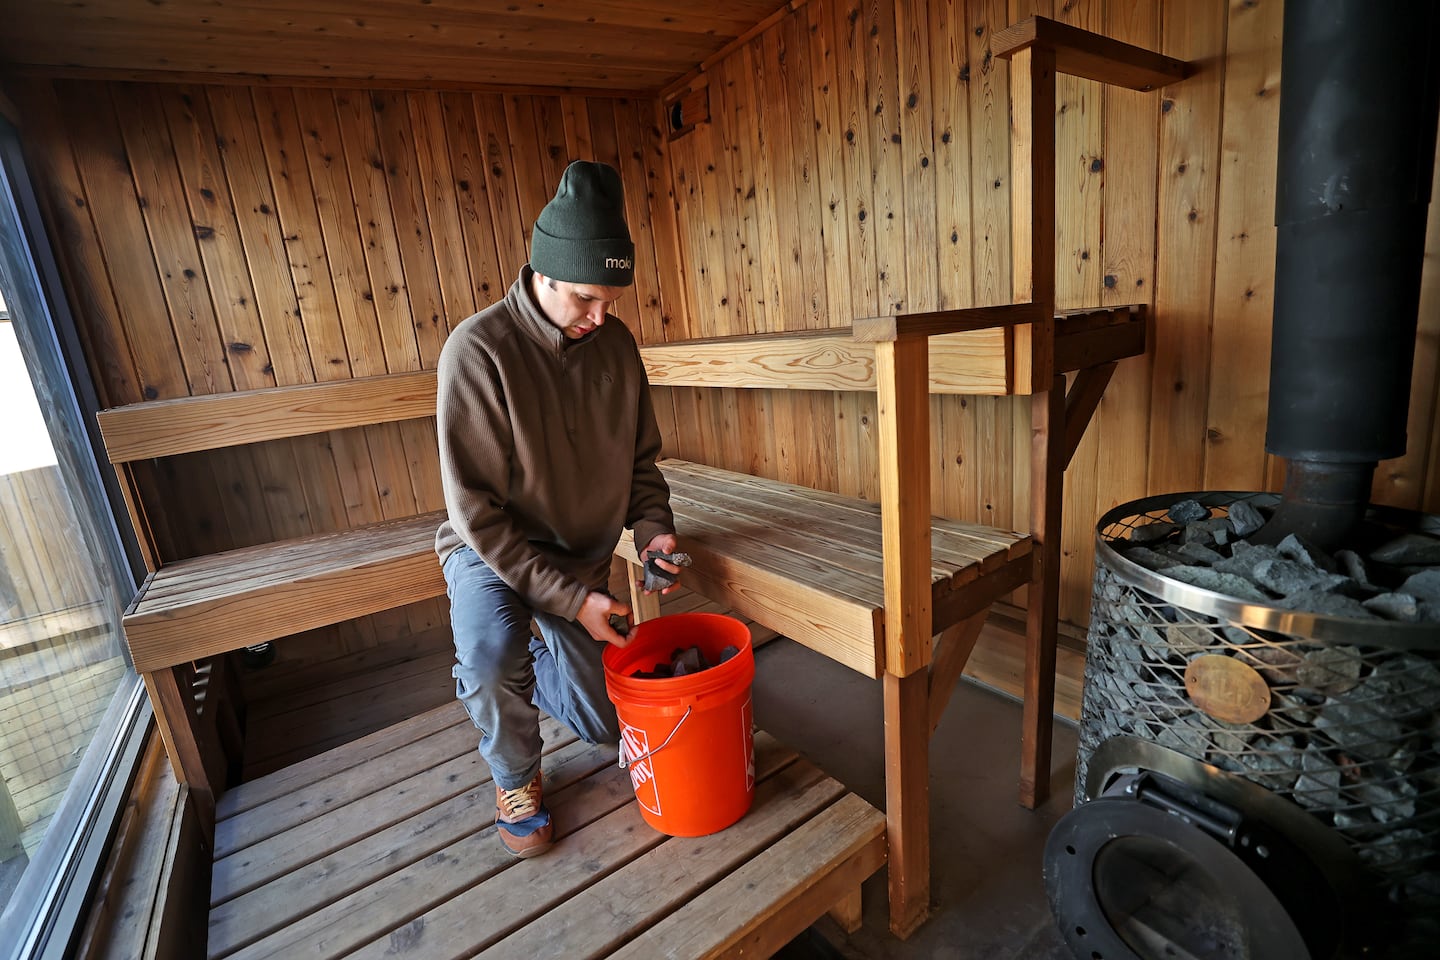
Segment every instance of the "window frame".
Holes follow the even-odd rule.
[[[145,568],[133,530],[116,518],[128,516],[114,473],[109,468],[95,417],[99,402],[22,153],[19,132],[8,116],[0,116],[0,272],[8,281],[6,296],[21,350],[34,383],[66,484],[77,504],[93,521],[87,525],[98,542],[90,545],[110,575],[116,592],[129,595],[109,597],[116,625]],[[134,784],[153,717],[141,680],[131,668],[122,679],[30,864],[0,917],[0,957],[31,960],[69,957],[83,932],[94,890],[109,858],[111,847]],[[123,641],[120,653],[130,663]]]

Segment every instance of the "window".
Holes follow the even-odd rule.
[[[23,170],[14,129],[0,121],[0,373],[0,416],[6,438],[0,445],[0,908],[0,956],[61,956],[70,947],[133,774],[148,710],[137,678],[127,662],[119,626],[121,608],[135,588],[134,565],[121,540],[93,442],[93,402],[58,283]]]

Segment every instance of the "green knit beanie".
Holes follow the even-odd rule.
[[[544,207],[536,221],[532,235],[530,265],[536,272],[559,281],[610,286],[630,286],[633,281],[634,246],[624,216],[623,188],[618,172],[607,164],[576,160],[565,169],[554,198]]]

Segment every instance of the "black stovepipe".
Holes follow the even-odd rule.
[[[1440,4],[1425,0],[1300,0],[1285,4],[1276,206],[1277,244],[1267,451],[1286,459],[1289,479],[1275,516],[1258,537],[1272,543],[1295,531],[1323,548],[1344,543],[1364,513],[1376,463],[1405,453],[1407,419],[1440,89],[1436,54]]]

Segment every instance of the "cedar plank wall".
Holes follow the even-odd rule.
[[[503,294],[526,258],[529,230],[570,156],[605,159],[624,169],[639,252],[635,290],[617,308],[639,338],[663,339],[660,288],[645,197],[646,183],[662,182],[651,101],[555,96],[117,83],[56,79],[7,83],[22,115],[29,163],[39,174],[50,226],[105,405],[433,368],[449,328]],[[149,473],[145,492],[163,557],[170,559],[443,508],[433,418],[167,459]],[[369,617],[280,646],[281,657],[298,659],[385,642],[447,621],[443,599]]]
[[[1273,0],[813,0],[709,71],[712,121],[671,145],[681,249],[686,271],[685,330],[672,323],[670,336],[710,336],[837,325],[878,313],[1004,303],[1010,297],[1008,63],[989,57],[990,34],[1034,13],[1199,63],[1199,75],[1160,93],[1143,94],[1062,76],[1057,87],[1057,298],[1060,308],[1144,302],[1155,306],[1155,335],[1150,356],[1123,361],[1066,475],[1062,617],[1080,625],[1088,619],[1095,522],[1109,508],[1147,494],[1208,489],[1279,489],[1280,466],[1264,452],[1275,230],[1273,223],[1282,5]],[[719,465],[869,497],[876,496],[872,395],[675,389],[675,453]],[[1028,525],[1029,402],[1026,398],[932,397],[933,500],[937,513],[1009,527]],[[1434,256],[1440,229],[1432,228],[1409,426],[1409,452],[1377,470],[1374,495],[1379,502],[1440,512],[1440,443],[1436,443],[1436,371],[1440,313]],[[722,422],[741,422],[743,431],[721,431]]]
[[[636,288],[617,311],[645,342],[841,325],[875,313],[1007,302],[1010,289],[1007,64],[988,55],[991,33],[1035,12],[1201,63],[1201,74],[1161,95],[1115,90],[1067,77],[1058,81],[1058,295],[1062,307],[1140,301],[1155,304],[1157,333],[1150,357],[1123,362],[1067,475],[1062,616],[1078,624],[1087,620],[1094,520],[1111,506],[1152,492],[1275,487],[1279,471],[1263,449],[1274,236],[1273,196],[1281,11],[1278,0],[809,0],[708,70],[712,120],[668,145],[655,129],[655,103],[607,98],[27,80],[6,85],[17,104],[95,372],[106,404],[433,367],[448,328],[503,291],[525,256],[527,231],[570,157],[595,157],[620,163],[638,247]],[[170,461],[149,476],[149,499],[162,507],[164,555],[176,557],[439,507],[432,423],[378,427]],[[868,497],[877,495],[873,395],[812,392],[656,388],[668,454]],[[1029,403],[1025,399],[933,397],[935,510],[1008,528],[1027,524]],[[1440,512],[1440,443],[1435,443],[1439,291],[1431,268],[1422,307],[1407,456],[1376,471],[1377,501]],[[283,657],[332,646],[364,647],[444,620],[438,601],[373,617],[282,648]]]

